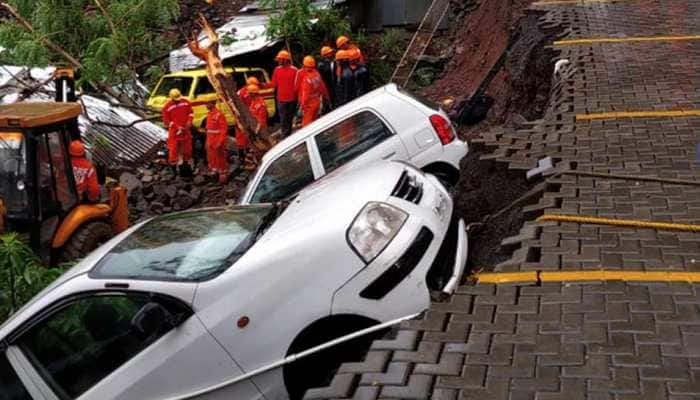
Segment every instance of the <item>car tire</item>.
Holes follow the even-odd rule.
[[[78,228],[63,247],[60,259],[63,262],[70,262],[84,257],[104,243],[112,237],[112,230],[111,225],[103,221],[91,221]]]
[[[341,364],[347,362],[361,361],[374,340],[384,336],[388,330],[384,330],[360,337],[303,358],[285,366],[283,371],[284,379],[290,400],[301,400],[308,389],[327,386]],[[376,324],[376,322],[365,318],[355,317],[343,321],[335,319],[332,323],[324,323],[297,337],[290,348],[288,355],[299,353],[339,337],[353,333]]]

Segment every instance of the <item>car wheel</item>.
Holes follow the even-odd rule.
[[[287,388],[290,400],[301,400],[308,389],[327,386],[337,370],[342,363],[361,361],[373,341],[384,336],[388,330],[385,330],[366,335],[316,353],[285,366],[283,371],[285,384]],[[335,320],[331,323],[324,323],[299,336],[294,342],[290,348],[288,355],[299,353],[342,336],[350,334],[369,327],[377,323],[362,317],[354,317],[343,322]]]
[[[60,260],[64,262],[73,261],[84,257],[97,248],[109,240],[112,236],[112,228],[108,223],[101,221],[93,221],[85,224],[76,230],[64,246],[61,252]]]

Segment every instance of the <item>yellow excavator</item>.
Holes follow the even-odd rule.
[[[128,209],[126,188],[116,185],[109,188],[109,201],[93,204],[82,203],[78,196],[69,151],[70,140],[78,136],[77,119],[81,112],[81,104],[74,102],[24,102],[0,106],[0,231],[14,231],[27,236],[31,245],[43,259],[51,265],[83,257],[116,234],[128,228]]]

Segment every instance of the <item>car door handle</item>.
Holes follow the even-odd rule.
[[[396,152],[395,151],[390,153],[389,153],[383,156],[382,159],[385,160],[389,159],[394,156],[395,156]]]

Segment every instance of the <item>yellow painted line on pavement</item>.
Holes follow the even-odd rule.
[[[536,282],[538,279],[538,271],[533,271],[531,272],[506,272],[500,273],[496,272],[490,273],[479,273],[472,276],[476,279],[478,283],[492,283],[496,284],[500,283],[523,282]]]
[[[700,272],[672,271],[643,271],[621,270],[603,270],[567,271],[543,271],[521,272],[493,272],[476,274],[472,276],[478,283],[486,284],[523,283],[553,282],[612,281],[643,282],[682,282],[695,283],[700,282]]]
[[[700,35],[676,35],[672,36],[659,36],[637,37],[620,37],[598,38],[572,39],[568,39],[556,41],[552,44],[558,46],[579,45],[584,44],[607,43],[647,42],[679,41],[687,41],[700,40]]]
[[[683,110],[661,111],[642,111],[620,112],[608,112],[584,114],[576,114],[576,120],[596,120],[607,119],[630,118],[672,118],[681,117],[700,116],[700,109],[694,109],[692,110]]]
[[[550,215],[543,215],[535,220],[539,222],[551,221],[558,222],[571,222],[583,224],[606,225],[628,227],[646,228],[650,229],[675,231],[700,232],[700,225],[685,224],[662,222],[635,220],[624,219],[602,218],[586,216],[548,214]]]
[[[536,6],[561,5],[571,5],[576,4],[581,5],[603,3],[616,3],[624,0],[552,0],[550,1],[541,1],[535,2],[531,5]]]

